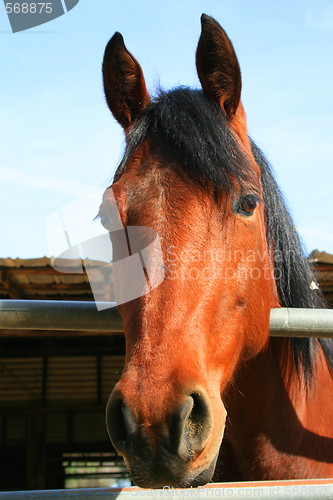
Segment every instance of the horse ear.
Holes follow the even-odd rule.
[[[196,56],[196,63],[198,75],[204,92],[206,95],[218,103],[225,112],[230,120],[236,113],[240,102],[241,88],[241,74],[239,64],[232,43],[223,29],[217,21],[211,17],[204,14],[201,17],[202,30],[197,49]]]
[[[141,111],[147,106],[150,101],[150,97],[147,91],[143,73],[140,65],[127,49],[122,36],[119,32],[116,32],[107,45],[105,50],[102,68],[103,74],[104,90],[107,103],[112,113],[118,122],[122,125],[125,130],[130,126]]]

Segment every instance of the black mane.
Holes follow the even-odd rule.
[[[316,279],[312,268],[305,256],[302,243],[298,235],[292,218],[287,208],[282,194],[274,178],[268,160],[260,149],[251,141],[252,151],[256,161],[260,168],[263,188],[266,214],[266,230],[268,241],[274,249],[274,266],[278,293],[281,306],[293,308],[323,308],[327,307],[321,293],[317,288]],[[316,353],[319,343],[325,355],[331,370],[333,369],[333,343],[331,339],[299,338],[290,337],[288,341],[293,353],[296,367],[298,372],[302,369],[306,381],[310,383],[313,372]]]
[[[146,108],[141,116],[135,123],[127,138],[127,146],[124,157],[115,175],[115,180],[119,177],[126,165],[128,159],[134,154],[137,147],[144,139],[149,138],[155,149],[171,164],[181,165],[190,178],[201,184],[211,183],[217,188],[231,192],[233,180],[242,184],[251,176],[251,167],[245,157],[241,152],[233,135],[229,130],[226,117],[220,108],[200,91],[184,87],[180,87],[167,92],[161,91],[156,100]]]
[[[211,183],[216,190],[232,191],[235,182],[242,186],[250,180],[251,168],[248,161],[240,150],[234,137],[229,128],[227,120],[220,108],[200,91],[181,87],[166,92],[161,91],[157,98],[144,111],[134,124],[127,138],[127,145],[124,157],[115,174],[115,180],[120,177],[129,158],[133,156],[138,145],[148,137],[170,165],[181,165],[189,177],[203,186]],[[273,176],[269,163],[259,148],[251,141],[252,151],[261,173],[266,214],[266,228],[269,247],[274,249],[274,260],[277,290],[282,307],[313,308],[326,307],[319,291],[309,286],[316,281],[313,272],[305,257],[303,248],[291,217],[287,209],[281,193]],[[303,373],[305,380],[311,382],[317,349],[320,345],[332,370],[333,368],[333,342],[328,339],[291,338],[286,341],[286,346],[292,350],[296,369],[299,374]]]

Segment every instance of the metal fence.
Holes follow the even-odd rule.
[[[86,331],[118,333],[122,332],[122,322],[115,303],[109,303],[110,308],[98,311],[95,302],[73,301],[20,300],[0,300],[0,329],[9,330],[32,330],[55,331]],[[333,338],[333,309],[299,309],[277,308],[271,310],[270,327],[270,335],[277,337],[328,337]]]
[[[166,499],[183,500],[191,498],[195,498],[199,500],[222,498],[242,499],[247,498],[258,498],[264,500],[277,498],[283,500],[291,499],[294,500],[306,499],[317,500],[327,500],[333,498],[333,479],[319,480],[264,481],[263,482],[231,483],[212,484],[204,487],[189,489],[172,489],[166,488],[159,490],[146,490],[137,488],[117,489],[91,489],[35,491],[0,493],[0,500],[24,500],[77,499],[101,500],[99,499],[118,500],[133,500],[137,498],[140,500],[149,500]]]

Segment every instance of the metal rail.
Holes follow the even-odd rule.
[[[101,332],[122,333],[122,320],[114,303],[109,303],[110,307],[98,312],[95,302],[61,301],[31,300],[9,300],[0,300],[0,330],[25,330]],[[333,309],[299,309],[277,308],[271,310],[270,329],[270,335],[276,337],[328,337],[333,338]]]
[[[0,301],[0,329],[13,330],[73,331],[85,331],[119,333],[123,331],[122,326],[122,321],[117,309],[115,303],[109,303],[110,308],[98,311],[95,302],[91,301],[61,301],[33,300],[13,300],[9,299]]]
[[[307,499],[316,500],[333,499],[333,479],[327,479],[325,480],[304,480],[282,481],[272,481],[241,483],[228,483],[212,484],[208,486],[191,489],[172,489],[166,488],[162,490],[148,490],[136,488],[120,489],[86,489],[64,490],[33,491],[0,493],[0,500],[24,500],[77,499],[81,499],[98,500],[102,499],[115,500],[133,500],[137,498],[141,500],[174,499],[186,500],[190,498],[196,498],[200,500],[219,498],[231,498],[235,499],[254,498],[258,498],[265,500],[277,498],[284,500],[290,499],[295,500]]]
[[[333,309],[316,309],[286,308],[277,308],[271,310],[270,323],[270,335],[276,337],[322,337],[333,338]]]

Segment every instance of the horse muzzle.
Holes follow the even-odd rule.
[[[115,389],[111,395],[107,408],[107,427],[111,441],[119,454],[123,456],[131,474],[133,481],[139,486],[147,488],[180,487],[188,487],[206,484],[211,478],[214,472],[220,442],[210,445],[213,427],[213,417],[208,398],[203,392],[195,391],[184,397],[181,404],[166,418],[153,422],[134,412],[121,393]],[[225,417],[225,413],[222,422],[221,441],[222,439]]]

